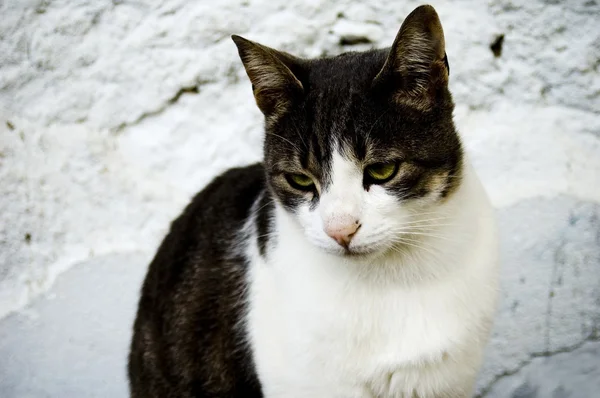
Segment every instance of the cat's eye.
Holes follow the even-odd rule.
[[[365,175],[374,183],[380,184],[388,181],[394,177],[398,170],[398,162],[390,162],[388,163],[377,163],[370,165],[365,168]]]
[[[302,174],[286,174],[286,178],[289,184],[296,189],[308,191],[313,190],[314,184],[312,178],[306,175]]]

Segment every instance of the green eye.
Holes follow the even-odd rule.
[[[392,162],[394,163],[378,163],[367,166],[365,170],[367,175],[373,180],[377,183],[381,183],[385,182],[389,180],[396,174],[398,167],[398,163]]]
[[[286,178],[292,187],[302,190],[312,190],[314,183],[311,177],[301,174],[287,174]]]

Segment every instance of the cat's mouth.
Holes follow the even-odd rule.
[[[340,247],[336,248],[328,247],[322,247],[325,251],[331,254],[342,257],[349,258],[358,258],[367,256],[374,253],[376,250],[364,248]]]
[[[350,257],[357,257],[366,255],[368,253],[356,251],[351,249],[346,248],[345,250],[344,248],[343,256]]]
[[[346,258],[363,258],[379,254],[387,249],[384,245],[378,244],[352,244],[343,246],[339,245],[324,245],[322,241],[314,241],[313,243],[326,252],[333,255]]]
[[[368,256],[373,254],[378,251],[376,247],[370,247],[360,246],[358,247],[345,247],[340,254],[344,257],[350,257],[355,258]]]

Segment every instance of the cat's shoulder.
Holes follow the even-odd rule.
[[[260,191],[264,188],[265,184],[264,167],[262,163],[258,163],[243,167],[231,168],[214,178],[209,184],[194,197],[186,210],[200,208],[215,208],[222,209],[229,208],[242,210],[243,209],[249,209]]]
[[[205,230],[218,231],[227,226],[237,227],[238,222],[246,218],[251,207],[261,191],[265,188],[264,166],[260,163],[247,166],[228,169],[216,177],[194,197],[181,215],[172,225],[172,230],[176,230],[180,225],[188,227],[190,223]]]
[[[204,259],[203,264],[219,262],[228,257],[232,245],[250,212],[253,204],[265,189],[264,166],[258,163],[252,165],[230,169],[217,176],[196,195],[177,219],[172,222],[170,229],[151,264],[151,270],[157,268],[167,268],[171,274],[188,268],[189,258]],[[197,261],[192,261],[193,265],[198,266]]]

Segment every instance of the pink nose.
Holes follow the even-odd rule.
[[[346,247],[348,246],[351,240],[358,230],[361,225],[357,219],[356,221],[349,223],[348,222],[341,224],[332,224],[325,228],[325,232],[340,245]]]

